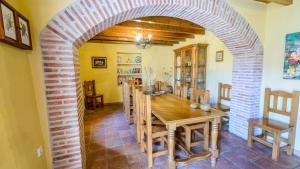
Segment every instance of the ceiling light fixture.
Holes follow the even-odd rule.
[[[152,35],[150,34],[146,35],[142,33],[144,32],[137,34],[136,39],[136,45],[138,48],[145,49],[150,48],[152,45],[151,41],[152,37]]]

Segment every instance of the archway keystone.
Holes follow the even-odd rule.
[[[233,55],[232,86],[233,84],[230,118],[230,132],[231,132],[243,138],[247,138],[247,119],[259,116],[260,89],[261,87],[263,56],[263,47],[257,35],[243,17],[239,14],[224,0],[76,0],[75,2],[59,13],[49,22],[40,35],[42,55],[49,121],[49,125],[53,163],[53,168],[85,168],[85,159],[83,127],[83,119],[84,109],[81,84],[79,73],[79,61],[78,48],[84,43],[98,33],[113,25],[130,19],[147,16],[166,16],[175,17],[191,21],[204,27],[209,31],[213,32],[229,49]]]

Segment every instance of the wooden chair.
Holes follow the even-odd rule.
[[[187,98],[187,88],[188,87],[184,86],[175,85],[174,91],[174,95],[179,97],[186,98]]]
[[[231,101],[231,92],[232,86],[231,84],[227,84],[219,83],[218,86],[218,97],[217,104],[213,105],[212,108],[218,111],[227,112],[231,111],[230,110],[230,107],[226,105],[222,104],[222,101]],[[221,129],[224,124],[229,122],[229,116],[224,116],[220,122],[220,127]]]
[[[99,105],[103,106],[104,104],[103,94],[96,94],[95,84],[95,80],[91,80],[93,81],[84,81],[84,86],[83,84],[85,99],[85,107],[88,109],[92,108],[94,111],[98,105]],[[100,98],[100,102],[98,102],[97,98]]]
[[[129,125],[130,124],[134,121],[133,107],[134,107],[132,91],[134,86],[129,84],[127,83],[129,82],[123,82],[123,108]]]
[[[297,121],[297,116],[299,100],[299,92],[297,91],[290,93],[283,91],[273,91],[272,92],[270,88],[266,88],[265,91],[263,119],[250,119],[248,125],[249,123],[248,134],[248,147],[252,148],[253,140],[254,140],[272,148],[272,160],[277,161],[279,157],[281,149],[287,149],[287,154],[292,155],[294,148],[295,137]],[[270,112],[278,114],[289,117],[289,123],[283,123],[276,120],[269,119]],[[253,131],[254,127],[262,128],[262,133],[261,137],[253,135]],[[282,98],[282,105],[280,111],[278,108],[278,104],[279,98]],[[288,139],[286,140],[280,136],[284,133],[288,133]],[[289,113],[287,107],[289,99],[291,102],[291,108]],[[272,143],[267,141],[267,136],[273,137]],[[286,145],[281,147],[280,145],[281,141],[286,142]],[[269,104],[271,100],[274,104]],[[273,95],[273,100],[270,99]]]
[[[189,125],[185,125],[181,126],[184,128],[184,139],[187,149],[190,151],[192,147],[204,144],[204,149],[207,150],[208,150],[209,144],[209,122],[204,122],[202,123],[198,123]],[[202,104],[210,103],[209,102],[210,95],[208,90],[204,91],[197,90],[193,88],[190,89],[191,93],[191,97],[190,98],[191,102],[196,102]],[[203,141],[196,141],[196,137],[194,136],[197,136],[203,138]],[[200,130],[203,130],[203,132],[198,131]]]
[[[154,152],[153,149],[153,144],[156,142],[160,142],[160,145],[163,146],[167,143],[167,139],[166,138],[168,134],[167,130],[166,130],[165,126],[162,126],[152,125],[152,120],[151,101],[151,97],[150,95],[146,95],[142,93],[140,96],[140,118],[141,140],[140,138],[141,144],[141,151],[143,152],[147,151],[148,161],[148,167],[152,167],[153,165],[153,158],[163,155],[168,154],[168,150],[162,150]]]
[[[161,81],[156,81],[155,84],[155,92],[157,92],[161,91],[161,87],[162,83]]]
[[[175,85],[174,88],[174,94],[175,96],[179,96],[180,98],[182,91],[182,87],[178,85]]]
[[[135,105],[134,118],[134,123],[136,138],[138,143],[142,142],[141,141],[141,137],[140,120],[141,104],[141,99],[140,99],[142,94],[141,90],[139,88],[135,88],[134,97],[135,104],[133,105]]]

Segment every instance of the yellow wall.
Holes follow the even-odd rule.
[[[122,101],[121,91],[121,87],[117,83],[117,52],[142,53],[142,57],[143,59],[142,63],[143,73],[143,80],[145,80],[145,67],[151,67],[154,71],[156,75],[156,79],[161,79],[161,73],[163,70],[163,68],[172,69],[173,58],[173,54],[172,50],[170,46],[154,46],[149,49],[138,49],[135,45],[113,44],[87,43],[81,47],[79,51],[80,57],[80,73],[82,81],[87,80],[96,80],[96,89],[98,93],[103,93],[105,103],[120,102]],[[108,60],[107,69],[92,69],[91,64],[91,56],[105,56]]]
[[[299,18],[300,4],[300,0],[294,0],[294,4],[289,6],[282,6],[274,4],[268,5],[266,21],[265,34],[265,41],[264,45],[265,49],[264,58],[264,77],[263,75],[264,86],[288,91],[296,90],[300,91],[300,80],[287,80],[283,79],[283,66],[285,43],[285,35],[289,33],[300,32],[300,22]],[[300,109],[298,112],[298,119],[296,139],[296,148],[299,152],[300,156]]]
[[[35,97],[37,104],[38,115],[40,119],[41,128],[43,136],[45,142],[44,144],[45,154],[47,161],[47,167],[48,169],[52,168],[52,161],[50,147],[50,142],[48,124],[48,116],[47,112],[45,90],[44,85],[42,64],[40,47],[39,38],[40,32],[44,29],[46,25],[58,12],[62,10],[75,0],[29,0],[23,1],[25,0],[20,0],[21,5],[27,9],[28,17],[29,21],[30,19],[31,32],[33,43],[33,51],[28,52],[28,56],[30,64],[31,72],[34,84]]]
[[[29,52],[7,45],[1,42],[0,47],[0,121],[0,169],[42,169],[46,168],[46,160],[44,155],[39,158],[37,157],[36,150],[40,145],[44,146],[44,142],[40,126],[40,122],[36,105],[33,83],[28,54]],[[15,0],[8,0],[8,2],[26,16],[27,16],[26,10]]]

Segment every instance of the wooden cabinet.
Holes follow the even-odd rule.
[[[206,68],[207,52],[207,48],[208,44],[193,44],[177,49],[174,50],[174,85],[182,86],[183,87],[184,86],[187,91],[184,92],[186,92],[188,97],[190,96],[190,88],[195,88],[199,90],[205,90],[206,86]]]

